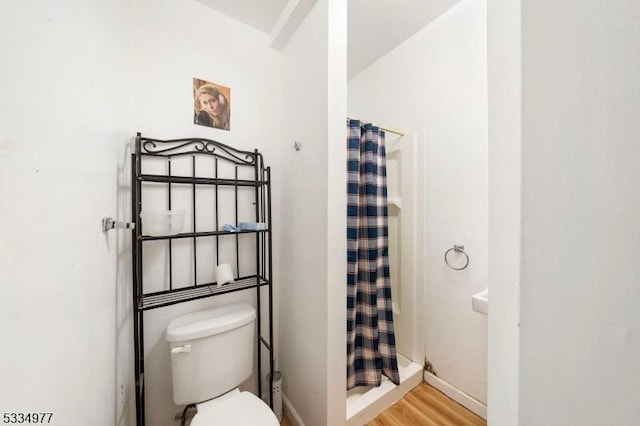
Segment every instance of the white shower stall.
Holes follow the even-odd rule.
[[[417,177],[418,142],[416,133],[401,135],[387,132],[386,140],[387,166],[389,249],[390,278],[392,290],[394,323],[400,383],[398,387],[384,376],[380,387],[374,388],[360,386],[347,391],[347,425],[352,426],[362,425],[376,416],[387,406],[396,401],[403,395],[422,381],[422,366],[420,360],[422,352],[422,338],[419,332],[421,321],[420,301],[423,293],[416,280],[420,269],[418,265],[422,250],[420,234],[417,230],[422,227],[419,215],[416,187],[413,182]]]
[[[397,347],[402,364],[421,367],[419,377],[486,419],[487,384],[487,317],[472,310],[471,296],[488,286],[488,170],[486,0],[462,0],[413,36],[348,81],[348,115],[405,132],[403,138],[387,132],[390,266]],[[468,267],[460,271],[449,268],[444,261],[444,253],[455,245],[463,245],[470,259]],[[363,396],[348,395],[347,418],[357,409],[363,410],[356,401]],[[454,267],[465,260],[452,252],[449,258]],[[382,400],[368,410],[380,412],[389,402]],[[429,371],[422,372],[423,365],[429,365]]]

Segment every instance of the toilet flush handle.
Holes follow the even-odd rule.
[[[191,345],[182,345],[184,346],[179,346],[171,349],[171,353],[173,354],[180,353],[186,353],[191,352]]]

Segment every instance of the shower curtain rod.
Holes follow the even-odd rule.
[[[396,134],[400,136],[404,136],[405,134],[405,132],[397,130],[382,126],[376,125],[378,128],[387,132]],[[367,121],[365,120],[361,120],[357,118],[351,116],[347,116],[347,119],[352,120]]]

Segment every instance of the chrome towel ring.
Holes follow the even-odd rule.
[[[449,249],[445,252],[444,259],[447,266],[454,270],[462,270],[466,269],[469,264],[469,258],[468,254],[464,251],[464,246],[462,245],[454,245],[454,247]],[[448,254],[452,251],[455,251],[456,253],[460,253],[464,255],[466,259],[465,263],[462,267],[458,268],[451,266],[447,258]]]

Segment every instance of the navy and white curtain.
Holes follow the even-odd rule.
[[[358,120],[348,120],[348,152],[347,167],[348,175],[347,192],[348,196],[347,221],[347,390],[357,386],[379,386],[384,373],[394,384],[399,384],[392,307],[388,251],[388,213],[386,172],[385,133],[370,123],[362,123]]]

